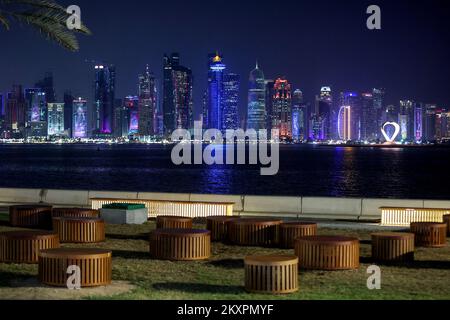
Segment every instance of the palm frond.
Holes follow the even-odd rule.
[[[6,17],[2,16],[1,12],[0,14],[0,25],[3,25],[6,30],[9,30],[10,29],[9,22]]]
[[[65,8],[54,1],[52,0],[0,0],[0,3],[8,5],[9,4],[13,4],[26,5],[34,7],[42,8],[46,8],[64,11],[65,13],[66,9]]]

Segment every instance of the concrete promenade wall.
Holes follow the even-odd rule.
[[[12,188],[0,188],[0,203],[4,205],[23,203],[34,203],[43,202],[50,203],[56,206],[77,206],[90,207],[90,198],[147,199],[160,200],[215,202],[233,202],[235,214],[250,216],[268,216],[341,219],[376,220],[381,218],[381,211],[378,207],[385,206],[414,207],[421,208],[450,208],[450,201],[391,199],[340,198],[322,197],[306,197],[235,195],[190,194],[135,192],[101,191],[73,190],[16,189]]]

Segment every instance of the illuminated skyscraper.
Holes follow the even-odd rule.
[[[126,96],[123,101],[123,104],[121,110],[121,137],[127,137],[131,135],[136,135],[139,131],[139,116],[140,100],[138,96]]]
[[[271,133],[272,125],[273,100],[275,82],[273,80],[267,79],[265,81],[265,122],[266,128],[269,132],[269,134]]]
[[[3,93],[0,93],[0,117],[4,116],[4,111],[5,113],[4,107],[5,109],[4,101],[4,97]]]
[[[315,102],[314,119],[316,130],[321,128],[322,132],[315,133],[321,138],[318,140],[325,140],[330,139],[337,136],[337,115],[338,111],[333,110],[333,100],[331,88],[327,86],[323,86],[320,91],[320,95],[316,96]],[[318,121],[322,122],[321,124],[315,123]]]
[[[400,125],[401,129],[401,136],[402,140],[413,141],[415,136],[414,131],[414,102],[411,100],[400,100],[399,107],[399,119],[398,121]]]
[[[257,63],[255,69],[250,72],[249,81],[248,102],[247,125],[247,129],[253,129],[257,131],[261,129],[266,129],[266,90],[265,79],[263,71],[259,67]]]
[[[298,89],[293,92],[292,113],[292,138],[296,141],[300,141],[307,140],[308,136],[307,125],[307,106],[303,100],[303,94],[301,90]]]
[[[48,103],[48,136],[59,136],[64,134],[64,103]]]
[[[351,110],[351,106],[341,106],[338,116],[338,133],[339,139],[346,141],[351,140],[352,138],[352,121]]]
[[[222,125],[221,127],[223,131],[230,129],[235,130],[240,127],[239,120],[239,111],[238,107],[239,103],[239,97],[240,79],[239,75],[233,73],[229,73],[224,75],[223,86],[223,104]]]
[[[24,90],[25,95],[26,106],[27,112],[26,121],[28,125],[32,123],[41,122],[47,122],[47,106],[46,93],[39,88],[29,88]]]
[[[361,97],[357,93],[353,92],[343,92],[340,94],[339,105],[342,106],[350,106],[350,113],[351,117],[350,121],[351,127],[351,135],[350,140],[361,140],[362,138],[361,122],[362,118],[362,110]]]
[[[379,88],[373,88],[372,93],[372,95],[374,107],[377,113],[377,131],[376,129],[378,139],[381,138],[381,133],[380,129],[382,125],[386,122],[385,115],[386,115],[385,110],[384,103],[385,89]]]
[[[114,107],[115,91],[115,79],[116,75],[114,66],[100,65],[95,65],[94,101],[93,116],[92,118],[93,122],[92,127],[94,135],[102,135],[100,136],[111,135],[113,132]]]
[[[81,97],[73,101],[73,118],[72,125],[73,123],[72,134],[72,138],[88,138],[88,118],[87,101]]]
[[[226,66],[223,62],[223,57],[218,52],[215,54],[211,54],[208,56],[209,60],[208,77],[208,128],[222,129],[223,95],[223,86],[224,74]]]
[[[72,126],[73,116],[73,101],[75,98],[70,91],[68,91],[68,90],[64,92],[64,130],[68,132],[70,137],[71,135],[72,137],[71,133],[73,125]]]
[[[7,132],[7,137],[23,137],[26,121],[26,105],[21,85],[13,85],[12,91],[8,93],[5,105],[5,121],[4,126]]]
[[[361,94],[361,108],[362,106],[361,115],[361,139],[367,141],[374,141],[378,139],[378,134],[380,126],[378,125],[379,111],[376,106],[373,93],[368,92]]]
[[[433,104],[426,104],[425,107],[425,114],[423,120],[423,137],[425,141],[432,141],[436,140],[436,122],[437,106]]]
[[[287,80],[279,78],[275,82],[274,86],[272,114],[272,129],[278,129],[280,139],[292,139],[292,125],[291,118],[292,112],[291,105],[292,101],[291,92],[291,87]]]
[[[56,102],[56,96],[54,88],[53,78],[53,74],[50,72],[45,73],[45,74],[43,79],[37,82],[36,81],[35,88],[41,89],[45,94],[47,103],[52,103]]]
[[[147,65],[144,73],[139,76],[139,94],[138,92],[139,100],[139,107],[138,114],[133,113],[131,114],[133,123],[137,121],[138,127],[130,126],[130,133],[136,134],[137,133],[142,136],[149,136],[155,134],[154,121],[154,116],[156,112],[157,106],[157,90],[156,85],[155,78],[153,74],[150,70],[149,65]]]
[[[416,103],[414,107],[414,137],[415,141],[421,141],[423,136],[423,114],[424,108],[422,104],[420,103]]]

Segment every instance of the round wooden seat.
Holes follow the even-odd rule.
[[[305,236],[316,235],[317,231],[317,223],[303,222],[287,222],[281,224],[280,227],[279,243],[281,248],[292,249],[295,247],[295,239],[301,236]]]
[[[10,225],[13,227],[34,228],[43,229],[51,229],[51,218],[52,206],[46,205],[36,204],[38,205],[15,205],[9,207],[9,213]]]
[[[373,260],[378,261],[410,261],[414,260],[414,233],[389,232],[371,233],[372,243],[372,256]]]
[[[294,292],[298,290],[298,263],[299,259],[295,256],[291,255],[270,255],[268,256],[249,256],[244,259],[245,271],[245,288],[248,292],[257,293],[263,293],[282,294]]]
[[[89,217],[98,218],[99,216],[99,211],[94,209],[80,208],[53,208],[52,213],[52,217]]]
[[[283,221],[282,220],[268,219],[237,219],[228,223],[228,236],[230,241],[236,245],[249,246],[271,246],[277,244],[278,240],[279,226]]]
[[[211,254],[211,240],[210,231],[206,230],[192,229],[157,229],[150,233],[150,252],[152,256],[157,259],[174,260],[180,260],[184,261],[191,260],[199,260],[208,259]]]
[[[112,275],[112,253],[110,250],[90,249],[64,248],[57,249],[41,250],[39,256],[39,280],[45,284],[55,286],[66,286],[68,278],[72,275],[67,273],[68,267],[74,265],[80,267],[81,277],[81,287],[103,286],[111,283]]]
[[[188,217],[170,216],[157,216],[156,221],[156,228],[159,229],[192,229],[193,223],[193,219]]]
[[[222,241],[227,240],[228,236],[228,225],[230,221],[233,221],[240,218],[237,216],[211,216],[206,219],[207,228],[211,233],[211,240],[214,241]]]
[[[446,223],[447,227],[447,236],[450,236],[450,215],[444,215],[443,218],[443,222]]]
[[[12,231],[0,233],[0,262],[11,263],[26,263],[31,264],[38,263],[38,254],[40,250],[56,248],[60,246],[58,234],[50,232],[40,231]]]
[[[415,234],[415,245],[425,247],[441,247],[445,246],[446,242],[447,226],[445,223],[425,222],[412,222],[410,226],[411,232]]]
[[[330,270],[336,270],[357,269],[359,266],[359,250],[360,244],[357,238],[338,236],[307,236],[297,238],[295,242],[295,252],[299,259],[300,268],[305,269]]]
[[[92,243],[101,242],[105,240],[105,224],[103,219],[97,218],[81,218],[61,217],[53,218],[53,228],[56,233],[58,233],[61,243]]]

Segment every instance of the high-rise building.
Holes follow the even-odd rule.
[[[193,96],[192,92],[193,86],[193,79],[192,72],[190,69],[180,65],[180,59],[179,54],[173,53],[170,58],[164,54],[163,79],[163,111],[164,133],[165,136],[170,136],[174,130],[178,128],[189,129],[193,128]]]
[[[27,126],[32,123],[39,122],[47,122],[47,106],[46,93],[39,88],[29,88],[24,90],[24,94],[26,105],[26,118]]]
[[[291,86],[287,80],[279,78],[275,81],[274,88],[273,100],[272,105],[273,105],[272,112],[272,129],[278,129],[280,139],[284,139],[288,140],[292,139],[292,124],[291,120],[292,112],[292,107]]]
[[[115,89],[115,81],[116,73],[114,65],[109,66],[105,65],[96,65],[95,68],[94,96],[94,100],[92,122],[93,136],[108,136],[113,134],[114,111]]]
[[[414,102],[411,100],[400,100],[399,107],[399,122],[401,129],[401,136],[402,140],[414,141]]]
[[[437,140],[446,139],[450,138],[450,112],[445,109],[441,108],[436,110],[435,126],[436,138]]]
[[[80,97],[73,101],[73,117],[72,126],[73,124],[72,133],[72,138],[88,138],[88,114],[87,101]]]
[[[206,89],[203,94],[202,101],[202,112],[201,117],[202,127],[204,128],[208,128],[209,124],[208,115],[209,112],[208,107],[209,109],[208,100],[208,95],[209,97],[208,89]]]
[[[208,60],[209,64],[208,65],[208,128],[222,129],[222,122],[223,100],[223,82],[224,74],[226,66],[223,62],[223,57],[218,52],[215,54],[208,54]]]
[[[352,140],[353,135],[352,132],[352,121],[351,110],[352,112],[351,106],[341,106],[338,116],[338,133],[339,139],[346,141]]]
[[[23,137],[24,135],[26,120],[26,104],[23,91],[21,85],[13,85],[12,91],[8,93],[5,106],[5,115],[4,128],[6,132],[4,136],[8,138],[17,137]]]
[[[127,137],[131,135],[137,135],[139,132],[139,110],[141,101],[139,97],[130,95],[125,97],[123,101],[123,106],[121,112],[121,137]]]
[[[64,129],[70,137],[72,136],[71,132],[73,127],[72,123],[73,119],[73,102],[75,98],[69,90],[64,91]]]
[[[422,103],[416,103],[414,107],[414,137],[415,141],[422,141],[423,133],[423,117],[424,109]]]
[[[378,107],[379,101],[376,101],[377,105],[375,102],[373,93],[367,92],[361,94],[361,104],[362,108],[361,113],[361,139],[367,141],[373,141],[377,140],[379,136],[378,132],[380,127],[378,123],[379,123],[379,112]]]
[[[36,82],[35,87],[41,89],[45,94],[47,103],[52,103],[56,102],[56,96],[54,88],[53,74],[50,72],[45,73],[45,74],[43,79]]]
[[[48,136],[60,136],[64,134],[64,107],[65,107],[64,103],[48,103]]]
[[[372,91],[372,95],[374,107],[377,113],[377,128],[376,132],[378,140],[380,137],[381,139],[381,127],[386,121],[385,117],[386,113],[385,111],[384,104],[385,89],[381,88],[373,88]]]
[[[425,107],[425,114],[423,120],[423,137],[425,141],[432,141],[436,140],[436,118],[437,106],[433,104],[426,104]]]
[[[239,99],[240,79],[239,75],[233,73],[229,73],[224,75],[223,84],[223,101],[222,124],[221,126],[222,130],[229,130],[227,129],[235,130],[240,127],[239,118]]]
[[[139,90],[138,94],[139,100],[138,125],[138,131],[139,135],[144,136],[150,136],[155,134],[154,121],[154,117],[156,112],[157,106],[157,89],[154,74],[150,70],[149,65],[146,65],[146,68],[143,74],[139,76]]]
[[[307,124],[308,120],[307,115],[307,105],[304,103],[302,90],[296,89],[293,94],[292,109],[292,137],[294,141],[303,141],[308,139],[308,135]]]
[[[248,101],[247,124],[247,129],[253,129],[257,131],[261,129],[266,129],[266,87],[264,73],[259,67],[257,62],[255,69],[250,72],[249,81]]]
[[[272,125],[273,100],[274,90],[275,81],[266,78],[265,83],[265,124],[266,128],[269,132],[269,134],[271,133]]]
[[[0,118],[2,115],[3,117],[5,112],[4,107],[5,109],[4,101],[4,97],[3,93],[0,93]]]
[[[350,107],[350,114],[351,120],[350,118],[351,128],[351,135],[350,140],[354,140],[356,141],[362,139],[362,132],[361,128],[362,118],[362,112],[361,97],[357,93],[353,92],[341,92],[340,97],[339,106],[346,106]]]

